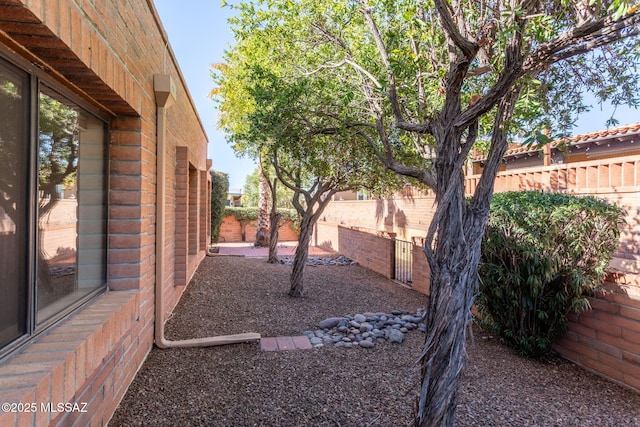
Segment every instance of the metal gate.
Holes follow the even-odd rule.
[[[395,239],[395,246],[394,269],[394,279],[409,286],[412,286],[412,259],[413,261],[412,251],[414,246],[412,242],[399,240]]]

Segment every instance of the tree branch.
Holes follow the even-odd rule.
[[[541,63],[549,64],[550,58],[566,59],[558,53],[566,49],[572,50],[572,46],[580,50],[576,45],[589,42],[603,37],[603,42],[596,47],[602,46],[626,37],[622,35],[623,31],[639,24],[640,22],[640,10],[636,10],[625,18],[615,21],[610,17],[605,17],[595,21],[586,23],[578,27],[571,28],[551,41],[540,45],[528,56],[523,65],[523,69],[526,71],[537,68]],[[631,31],[631,35],[638,32],[637,28]],[[582,53],[577,51],[575,54]]]
[[[444,29],[449,39],[453,42],[455,46],[459,48],[467,59],[473,58],[477,52],[478,48],[477,44],[469,40],[462,35],[454,22],[449,5],[445,0],[434,0],[434,3]]]
[[[387,50],[377,25],[372,17],[370,9],[363,4],[361,9],[370,32],[374,39],[379,53],[388,75],[389,81],[389,87],[388,96],[394,116],[397,121],[404,121],[401,109],[399,104],[397,91],[395,74],[391,66]]]

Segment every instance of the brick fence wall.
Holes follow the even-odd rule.
[[[334,226],[325,222],[320,222],[316,226],[312,240],[313,245],[338,252],[356,261],[361,265],[388,278],[394,278],[393,265],[389,262],[393,257],[393,241],[395,234],[382,231],[375,232],[355,227]]]
[[[593,309],[571,318],[570,332],[553,346],[563,356],[586,368],[640,392],[640,255],[637,250],[640,239],[640,155],[618,158],[510,170],[498,173],[495,186],[496,192],[524,189],[565,192],[580,195],[593,195],[623,207],[626,211],[626,225],[622,228],[619,244],[610,265],[611,270],[617,273],[608,277],[601,292],[590,300]],[[340,231],[356,225],[361,237],[349,237],[359,241],[361,253],[378,250],[370,245],[378,245],[365,235],[380,232],[397,233],[398,239],[409,240],[424,237],[435,208],[435,200],[432,194],[399,195],[395,198],[364,201],[335,201],[328,205],[318,225],[315,240],[316,244],[333,247],[348,256],[343,250]],[[413,288],[428,294],[428,265],[420,246],[414,246]],[[479,181],[479,174],[467,177],[467,189],[469,196]],[[387,266],[377,268],[384,271]]]
[[[361,227],[349,227],[341,225],[332,224],[322,221],[317,224],[314,230],[312,245],[322,248],[335,251],[357,262],[361,265],[390,279],[395,279],[395,274],[393,260],[395,256],[395,234]],[[419,292],[429,295],[429,266],[423,252],[419,246],[414,244],[412,252],[412,281],[411,288]]]
[[[222,243],[247,242],[254,242],[257,230],[257,220],[251,221],[245,224],[241,224],[233,215],[228,215],[223,218],[220,230],[220,237],[219,242]],[[298,233],[293,227],[293,222],[286,222],[280,226],[278,238],[279,241],[298,241]]]

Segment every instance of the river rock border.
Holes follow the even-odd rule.
[[[333,317],[322,320],[318,325],[319,329],[304,331],[303,334],[308,337],[310,342],[314,348],[320,348],[331,343],[337,347],[351,348],[355,347],[364,348],[373,348],[377,340],[385,340],[391,343],[401,344],[404,340],[407,333],[414,330],[425,332],[426,328],[424,321],[425,310],[419,307],[414,314],[404,310],[393,310],[388,313],[380,312],[374,313],[368,312],[351,316]]]
[[[312,256],[307,258],[306,265],[313,266],[331,265],[344,266],[357,265],[358,263],[343,255],[331,257]],[[279,259],[279,264],[292,265],[294,257],[288,256]]]

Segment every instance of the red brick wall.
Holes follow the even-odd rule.
[[[64,414],[39,411],[35,413],[0,413],[0,425],[67,425],[105,425],[153,343],[156,228],[156,159],[157,111],[153,88],[153,74],[165,72],[172,76],[177,88],[177,98],[174,105],[167,109],[166,168],[165,281],[161,284],[165,294],[167,316],[180,298],[187,284],[205,253],[208,232],[203,214],[193,216],[196,243],[192,254],[187,260],[188,218],[181,215],[188,212],[187,180],[189,166],[195,170],[195,201],[206,213],[208,181],[201,176],[211,167],[207,160],[207,137],[151,1],[144,0],[80,2],[73,0],[9,0],[0,3],[0,44],[51,75],[52,79],[84,99],[104,117],[109,117],[109,163],[108,286],[110,290],[35,340],[14,357],[0,366],[0,395],[2,402],[69,403],[88,403],[88,413]]]
[[[325,209],[321,218],[320,222],[350,226],[356,226],[369,229],[396,233],[398,239],[410,241],[414,238],[423,238],[433,216],[435,199],[430,195],[417,195],[415,196],[399,196],[395,198],[391,198],[362,201],[351,200],[331,202]]]
[[[317,246],[334,250],[356,261],[361,265],[388,278],[394,278],[393,264],[389,261],[393,259],[394,249],[394,235],[382,231],[368,230],[357,227],[345,227],[340,225],[336,226],[323,222],[317,224],[312,241]]]
[[[412,285],[412,289],[430,296],[430,268],[422,246],[418,244],[414,244],[412,254],[413,258]]]
[[[605,284],[604,289],[593,298],[588,299],[593,309],[571,317],[571,326],[569,332],[554,344],[554,349],[568,359],[594,372],[604,375],[618,383],[632,388],[640,392],[640,276],[615,277],[611,275]]]
[[[247,242],[254,242],[257,229],[257,221],[251,221],[243,226],[233,215],[228,215],[223,218],[220,230],[220,235],[219,242],[222,243]],[[283,242],[288,241],[298,241],[298,233],[293,227],[293,223],[287,222],[280,226],[278,240]]]
[[[377,272],[388,278],[394,278],[395,274],[393,262],[394,256],[394,234],[390,233],[357,227],[348,227],[340,225],[330,224],[326,222],[319,222],[315,227],[312,241],[314,246],[335,251],[356,261],[367,268]],[[412,289],[425,294],[429,296],[430,269],[420,243],[422,239],[414,239],[414,245],[412,251]]]

